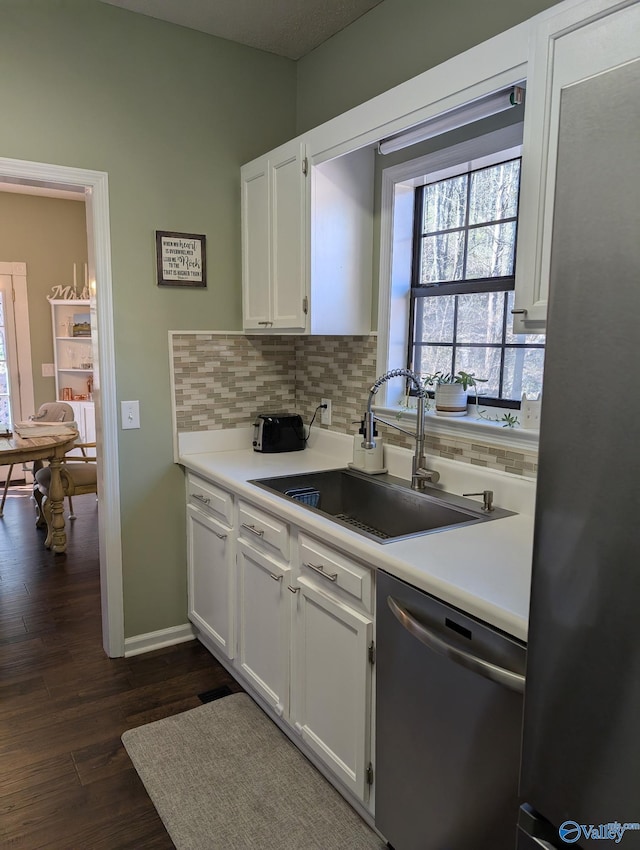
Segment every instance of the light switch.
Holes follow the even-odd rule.
[[[138,399],[133,401],[121,401],[121,425],[122,429],[140,429],[140,420],[139,403]]]
[[[55,377],[54,365],[53,363],[41,363],[42,371],[42,377]]]

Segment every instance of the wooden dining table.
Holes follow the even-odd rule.
[[[21,436],[15,433],[0,437],[0,465],[13,465],[40,460],[48,461],[51,471],[51,480],[49,490],[49,496],[52,514],[51,528],[45,541],[45,546],[55,553],[65,553],[67,543],[64,519],[64,493],[60,471],[60,465],[66,453],[72,449],[79,436],[77,431],[69,429],[68,434]]]

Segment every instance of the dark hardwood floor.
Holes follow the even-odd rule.
[[[235,692],[242,689],[196,640],[132,658],[109,659],[102,650],[96,500],[91,494],[73,500],[78,520],[67,522],[68,549],[65,555],[54,555],[44,548],[45,531],[36,530],[29,487],[12,487],[0,523],[0,847],[15,850],[47,848],[62,850],[172,850],[172,843],[119,739],[125,730],[201,705],[198,694],[225,685]]]

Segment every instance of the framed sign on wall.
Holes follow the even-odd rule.
[[[163,231],[156,231],[157,285],[162,286],[195,287],[206,287],[206,239],[205,235]]]

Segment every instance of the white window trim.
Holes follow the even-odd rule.
[[[407,162],[384,169],[382,173],[378,323],[377,370],[380,374],[392,369],[406,368],[413,229],[414,188],[425,183],[424,175],[429,174],[429,180],[441,179],[495,162],[495,153],[503,153],[505,159],[521,155],[523,124],[516,124]],[[503,422],[491,422],[478,418],[473,405],[469,416],[453,419],[439,417],[433,412],[427,411],[429,432],[437,435],[480,440],[486,444],[533,449],[537,448],[538,430],[522,428],[505,428]],[[415,420],[415,413],[403,406],[404,380],[400,378],[388,382],[380,388],[376,410],[383,416],[394,417],[400,414],[406,421]],[[500,418],[505,413],[515,413],[510,409],[491,406],[486,415]]]

